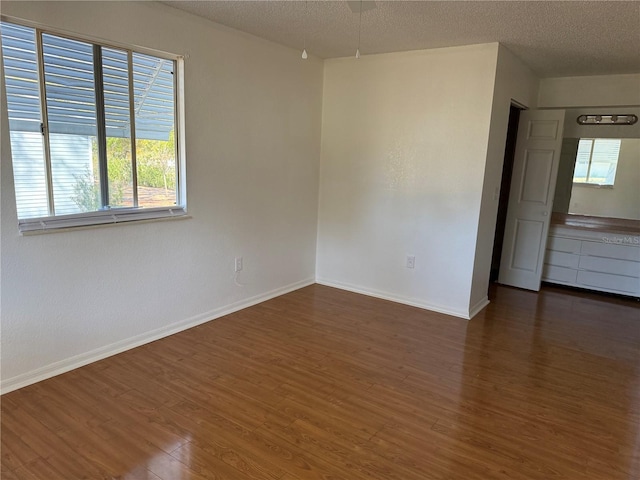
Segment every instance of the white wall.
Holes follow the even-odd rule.
[[[498,47],[497,43],[464,47],[449,48],[331,60],[325,62],[317,278],[319,282],[413,304],[463,317],[468,316],[476,237],[486,158]],[[415,269],[406,269],[405,264],[407,254],[415,255]]]
[[[615,180],[614,188],[600,188],[582,185],[573,185],[568,213],[640,220],[640,139],[622,139]]]
[[[491,114],[487,157],[484,175],[480,213],[477,223],[477,242],[475,252],[472,289],[470,299],[471,314],[476,312],[488,303],[487,297],[496,224],[499,196],[504,159],[510,107],[513,101],[525,107],[531,107],[535,105],[539,82],[533,72],[505,47],[500,45],[498,55],[495,84]]]
[[[192,219],[116,226],[33,236],[18,236],[8,140],[2,142],[1,243],[2,386],[5,391],[191,325],[274,294],[314,282],[317,227],[318,167],[320,151],[323,65],[319,59],[300,60],[299,52],[242,34],[156,3],[102,2],[3,2],[1,13],[37,22],[70,32],[178,54],[189,54],[185,67],[188,211]],[[244,271],[239,274],[239,286],[234,281],[234,256],[244,256]],[[6,103],[2,105],[2,139],[8,139]]]
[[[600,106],[604,107],[621,106],[640,106],[640,73],[636,74],[547,78],[541,80],[538,98],[538,108],[566,108]]]

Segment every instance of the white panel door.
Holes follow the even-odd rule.
[[[545,111],[531,110],[522,112],[520,118],[505,232],[499,275],[499,283],[537,291],[540,287],[543,263],[549,227],[561,148],[564,119],[564,110],[551,110]]]

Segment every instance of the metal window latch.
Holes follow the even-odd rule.
[[[45,135],[45,127],[44,123],[40,123],[40,130],[42,135]]]

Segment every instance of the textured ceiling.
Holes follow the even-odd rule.
[[[640,72],[640,1],[529,1],[386,1],[364,2],[360,50],[362,55],[491,42],[501,42],[533,69],[540,77],[580,75],[590,75]],[[305,30],[307,51],[322,58],[344,57],[355,54],[358,38],[359,2],[333,1],[264,1],[168,1],[163,3],[274,42],[302,50]]]

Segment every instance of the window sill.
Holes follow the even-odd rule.
[[[574,181],[573,186],[582,187],[592,188],[607,189],[613,189],[615,185],[605,185],[589,183],[575,182]]]
[[[44,217],[19,220],[18,225],[21,235],[28,235],[48,233],[116,225],[134,222],[136,223],[189,218],[184,207],[162,207],[164,208],[134,209],[114,209],[107,211],[94,212],[82,214],[66,215],[54,217]]]

